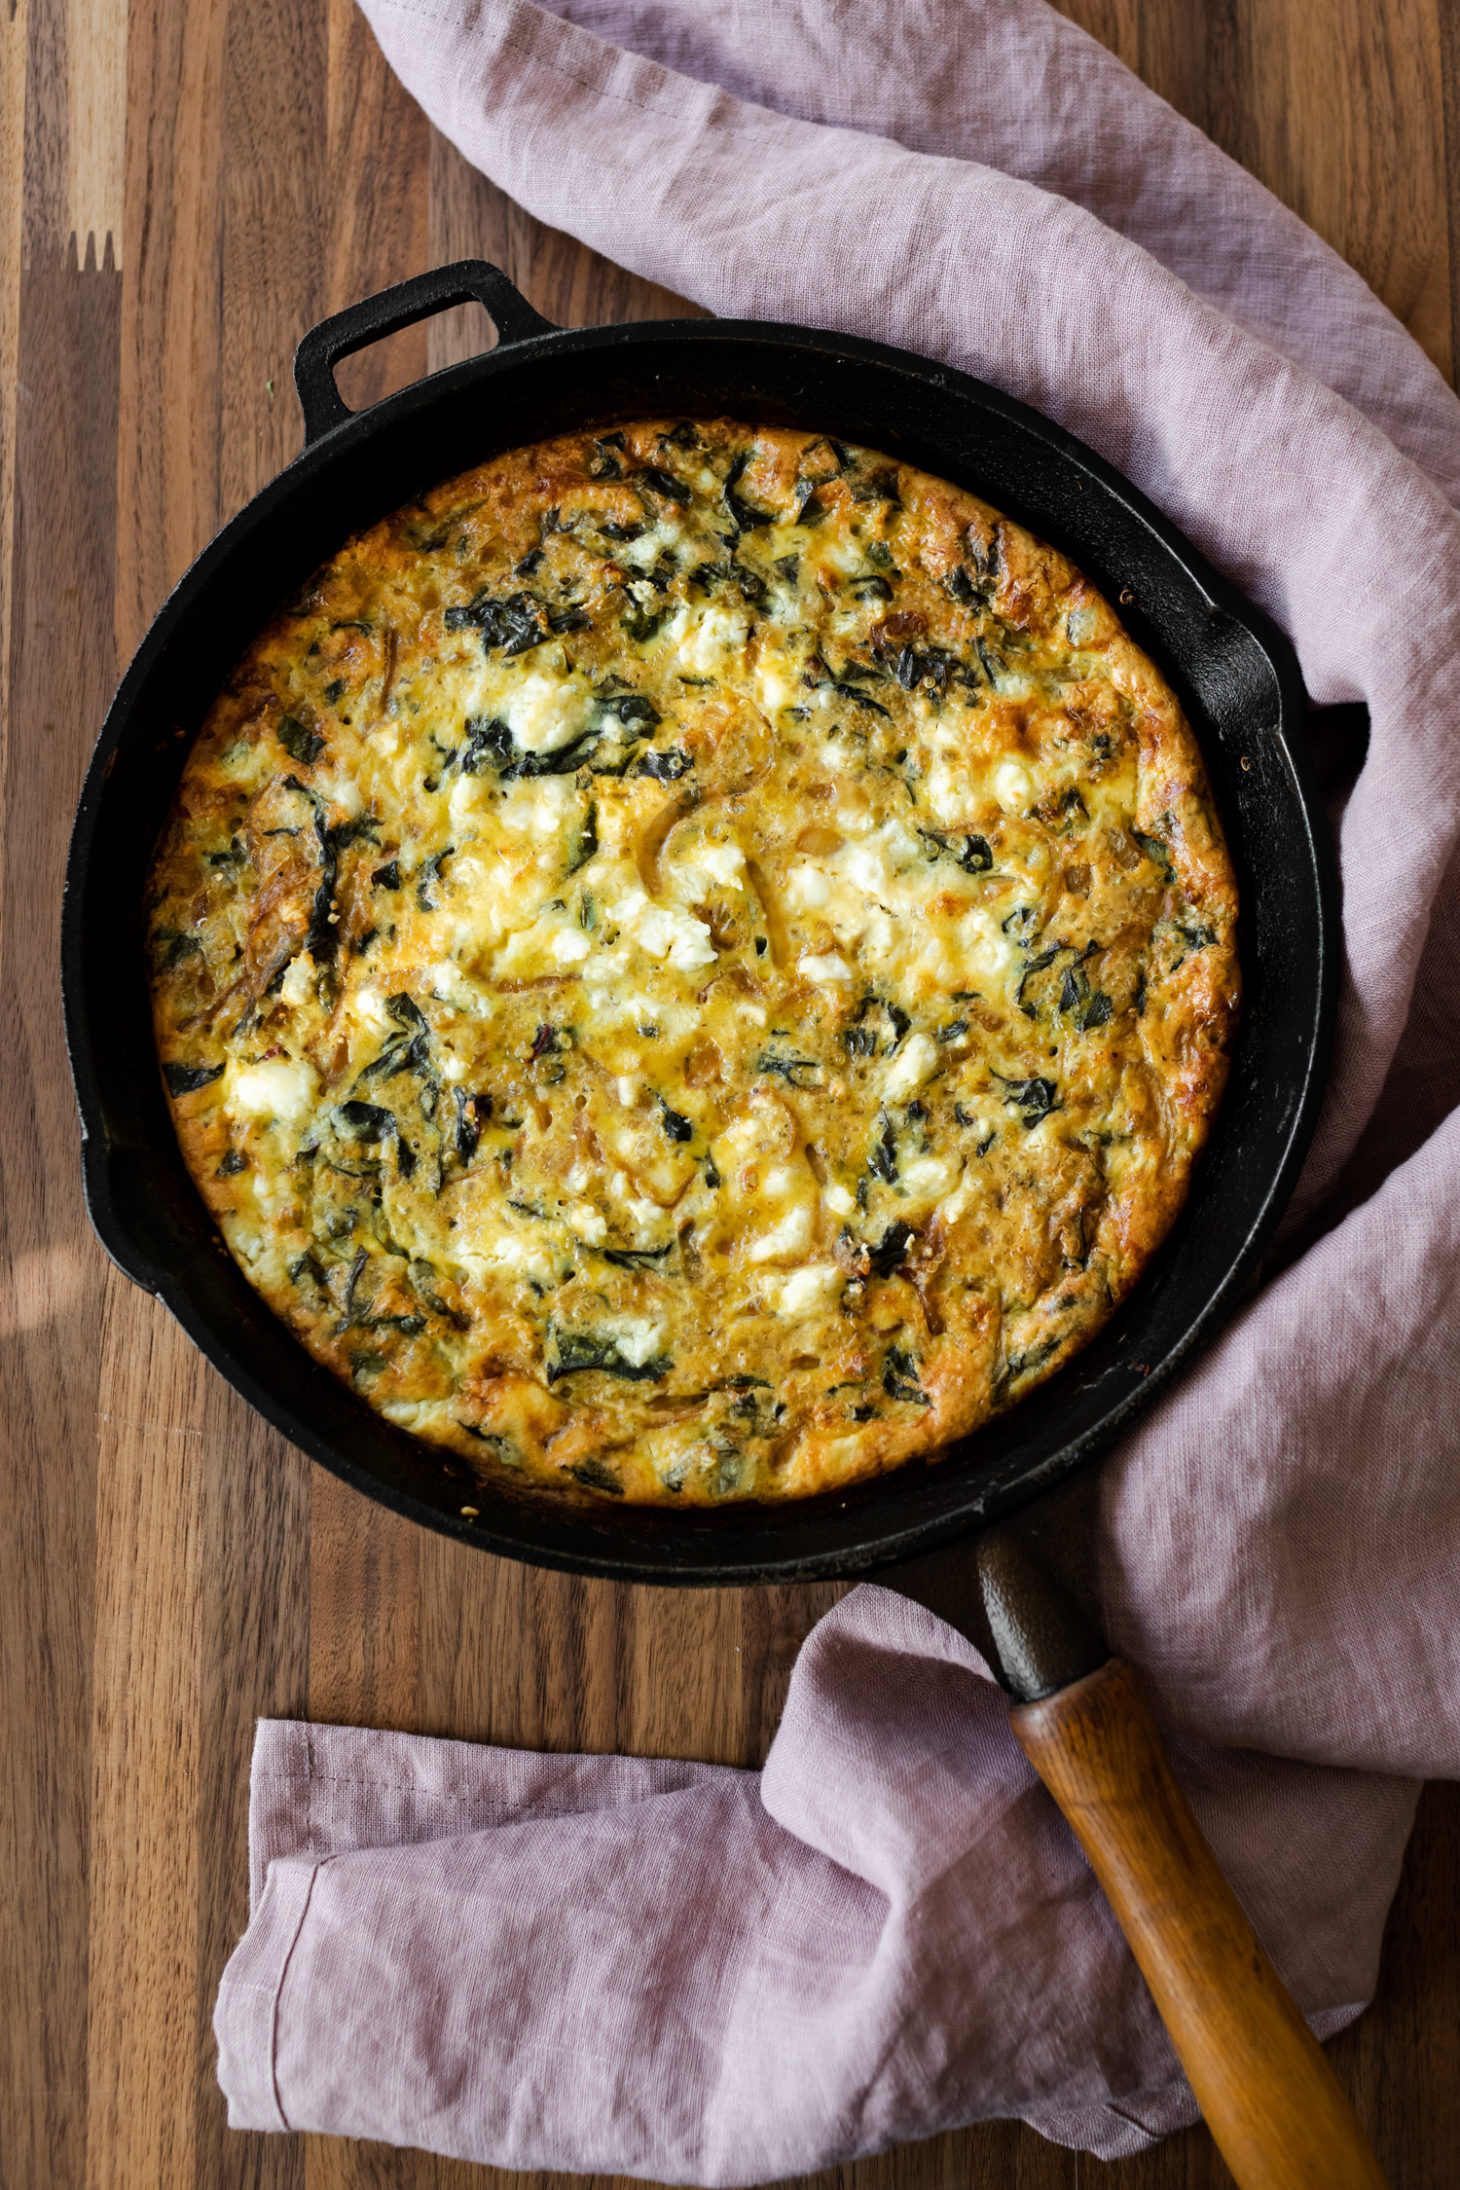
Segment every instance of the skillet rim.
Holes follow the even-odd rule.
[[[1322,1102],[1336,1006],[1339,952],[1337,868],[1320,797],[1299,729],[1306,701],[1296,660],[1284,638],[1116,468],[1032,407],[959,370],[865,338],[761,321],[665,320],[535,332],[416,382],[321,433],[214,536],[160,608],[119,684],[87,771],[73,827],[62,916],[62,965],[67,1041],[83,1133],[83,1167],[88,1209],[101,1242],[124,1273],[158,1297],[232,1386],[283,1435],[365,1495],[456,1540],[529,1563],[624,1580],[702,1587],[865,1574],[946,1545],[1025,1503],[1111,1447],[1224,1321],[1262,1256],[1302,1165]],[[382,434],[545,356],[590,360],[595,353],[686,342],[733,354],[736,345],[799,353],[810,363],[869,367],[966,404],[973,427],[989,416],[1034,439],[1144,533],[1215,618],[1236,625],[1265,661],[1278,703],[1270,737],[1304,831],[1292,866],[1313,922],[1316,952],[1300,1069],[1278,1161],[1270,1167],[1242,1241],[1174,1342],[1088,1426],[1012,1471],[975,1486],[957,1460],[911,1465],[815,1499],[697,1514],[503,1495],[473,1521],[385,1480],[296,1413],[199,1306],[187,1271],[162,1265],[132,1229],[113,1176],[118,1147],[107,1132],[103,1082],[92,1039],[86,890],[98,831],[108,824],[107,787],[123,742],[146,731],[136,712],[175,637],[219,573],[281,504],[327,477]],[[1138,1332],[1141,1303],[1186,1236],[1180,1217],[1145,1277],[1106,1329]],[[899,1526],[886,1512],[901,1489],[926,1481],[964,1493]],[[831,1547],[735,1554],[736,1545],[780,1522],[782,1536],[832,1531]],[[346,1405],[378,1427],[384,1421],[310,1358],[267,1309],[268,1323]],[[1041,1395],[1067,1391],[1089,1348],[1000,1422],[1027,1421]],[[1140,615],[1126,617],[1134,635],[1171,671],[1170,650]],[[1177,680],[1210,762],[1212,733],[1206,704],[1192,711],[1185,676]],[[954,478],[968,466],[946,454],[912,459]],[[665,1540],[644,1548],[644,1517],[657,1517]],[[151,1152],[183,1167],[165,1110],[169,1147]],[[437,1450],[392,1429],[415,1457]],[[584,424],[607,416],[584,404]]]

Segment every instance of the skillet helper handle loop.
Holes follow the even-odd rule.
[[[404,328],[459,304],[477,301],[486,309],[496,328],[499,348],[555,329],[554,324],[536,311],[498,267],[481,260],[464,260],[432,270],[373,295],[317,324],[298,344],[294,362],[294,379],[304,418],[306,448],[353,415],[339,394],[333,371],[340,360]]]
[[[1369,2143],[1319,2047],[1265,1954],[1174,1779],[1156,1724],[1128,1663],[1115,1659],[1046,1699],[1016,1707],[1010,1717],[1021,1746],[1073,1829],[1126,1934],[1216,2143],[1241,2190],[1385,2190],[1385,2182]]]

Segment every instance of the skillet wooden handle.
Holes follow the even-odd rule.
[[[1016,1707],[1010,1717],[1019,1742],[1075,1832],[1134,1952],[1217,2145],[1241,2190],[1385,2190],[1383,2175],[1350,2105],[1244,1915],[1171,1772],[1156,1725],[1128,1663],[1116,1659],[1045,1700]]]

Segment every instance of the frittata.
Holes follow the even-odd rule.
[[[687,1504],[807,1496],[940,1451],[1053,1374],[1117,1309],[1173,1220],[1222,1092],[1238,1002],[1235,881],[1198,748],[1169,687],[1098,592],[1058,553],[966,491],[835,438],[719,420],[640,422],[518,449],[450,481],[345,545],[249,650],[194,741],[153,866],[148,915],[157,1044],[185,1160],[243,1273],[310,1350],[390,1420],[473,1463],[582,1498]]]

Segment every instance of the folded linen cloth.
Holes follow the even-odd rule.
[[[363,0],[386,55],[441,129],[533,213],[720,313],[794,320],[883,337],[976,371],[1062,421],[1128,472],[1292,637],[1314,703],[1367,702],[1371,737],[1357,781],[1334,780],[1348,951],[1333,1083],[1315,1147],[1265,1288],[1102,1473],[1101,1574],[1112,1640],[1144,1670],[1199,1817],[1273,1956],[1320,2032],[1340,2026],[1367,2000],[1419,1777],[1460,1772],[1460,1438],[1453,1401],[1460,1351],[1460,750],[1453,693],[1460,609],[1460,405],[1394,319],[1321,242],[1085,36],[1036,0],[741,1],[714,10],[683,0]],[[864,1587],[814,1631],[763,1774],[612,1758],[545,1758],[397,1735],[265,1723],[254,1759],[251,1923],[218,1995],[220,2074],[235,2125],[363,2134],[499,2163],[736,2184],[814,2168],[974,2118],[1018,2114],[1060,2140],[1113,2158],[1192,2118],[1191,2099],[1108,1911],[1008,1733],[1002,1702],[972,1650],[917,1606]],[[1341,745],[1315,712],[1319,766],[1341,770]]]

